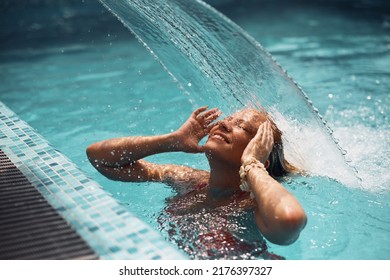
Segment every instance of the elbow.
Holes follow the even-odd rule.
[[[289,245],[293,243],[298,239],[301,232],[305,227],[307,223],[307,218],[306,214],[303,210],[303,209],[297,211],[289,212],[286,216],[283,221],[284,232],[285,232],[286,237],[281,244],[282,245]]]
[[[301,209],[286,209],[282,215],[278,216],[278,221],[277,223],[278,225],[273,232],[268,232],[265,236],[269,241],[275,244],[282,245],[289,245],[293,243],[298,239],[301,232],[305,227],[307,223],[307,217],[305,212]]]
[[[86,150],[86,154],[88,159],[92,166],[99,170],[99,166],[103,164],[103,161],[101,160],[99,160],[98,155],[99,150],[95,143],[90,145],[89,145]],[[99,163],[100,161],[100,165]]]
[[[93,166],[95,166],[94,155],[95,154],[94,149],[95,151],[94,146],[94,144],[93,144],[89,146],[88,146],[86,150],[86,154],[88,159]]]

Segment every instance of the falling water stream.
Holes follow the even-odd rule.
[[[195,104],[219,107],[224,113],[229,114],[246,105],[261,107],[269,112],[283,132],[286,158],[295,165],[314,174],[333,178],[344,184],[354,186],[358,185],[359,181],[353,169],[346,162],[344,150],[338,145],[325,121],[302,90],[263,47],[232,21],[202,1],[166,0],[153,1],[145,0],[99,0],[124,23],[170,75],[180,88]]]

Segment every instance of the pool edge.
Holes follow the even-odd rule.
[[[120,204],[96,182],[86,176],[84,172],[54,147],[3,103],[0,100],[0,147],[17,167],[52,206],[88,244],[97,254],[102,259],[120,259],[124,260],[131,259],[188,259],[150,226],[139,219],[126,208]]]

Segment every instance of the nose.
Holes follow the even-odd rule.
[[[224,120],[222,120],[218,122],[218,126],[222,129],[228,132],[232,131],[231,130],[231,125],[228,121]]]

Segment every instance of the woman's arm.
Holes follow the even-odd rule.
[[[115,168],[132,164],[141,159],[154,154],[178,151],[178,147],[176,144],[178,140],[174,133],[169,134],[153,136],[134,136],[110,139],[91,144],[87,149],[87,155],[92,165],[98,168],[98,167],[102,166]]]
[[[93,166],[104,175],[113,180],[130,181],[158,181],[165,182],[174,180],[175,174],[180,175],[189,175],[192,169],[188,167],[173,165],[161,165],[151,163],[141,159],[151,155],[168,152],[185,152],[194,153],[203,152],[198,143],[204,136],[208,134],[212,126],[211,124],[220,114],[218,109],[207,110],[207,107],[201,107],[193,112],[187,121],[176,131],[168,134],[152,136],[134,136],[110,139],[91,144],[87,149],[87,156]]]
[[[255,209],[255,219],[256,223],[263,234],[268,240],[276,244],[283,245],[287,245],[295,242],[298,238],[300,233],[306,225],[307,219],[305,212],[295,197],[280,184],[265,172],[254,168],[249,170],[247,176],[247,180],[251,188],[258,206]]]
[[[291,244],[298,238],[300,233],[306,225],[307,219],[305,211],[295,197],[289,192],[278,182],[271,177],[266,171],[255,164],[246,172],[246,182],[250,187],[255,199],[257,205],[255,208],[255,219],[256,223],[263,234],[268,240],[276,244],[285,245]],[[253,158],[257,159],[265,165],[273,145],[273,140],[270,122],[265,122],[260,126],[256,135],[248,145],[243,154],[242,161],[244,163]]]

